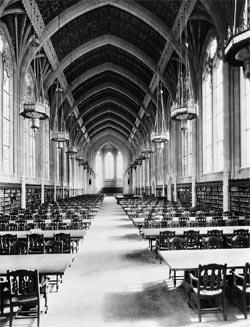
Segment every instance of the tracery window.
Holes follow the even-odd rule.
[[[113,179],[114,177],[114,156],[109,150],[105,156],[105,178],[108,179]]]
[[[208,173],[222,170],[223,168],[223,115],[223,62],[219,55],[218,43],[216,37],[212,37],[207,45],[206,56],[204,63],[202,86],[202,126],[203,148],[203,172]]]
[[[120,151],[119,151],[117,155],[117,178],[122,179],[123,177],[123,169],[124,171],[123,164],[123,157]]]

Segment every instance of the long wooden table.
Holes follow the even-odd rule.
[[[250,234],[250,226],[210,226],[206,227],[186,227],[166,228],[143,228],[141,229],[141,233],[144,239],[148,239],[149,241],[149,245],[152,251],[152,242],[159,236],[160,232],[165,231],[174,231],[176,236],[183,236],[184,232],[190,230],[199,231],[200,236],[205,236],[209,230],[221,230],[223,231],[223,235],[228,236],[232,235],[234,230],[243,229],[248,229]]]
[[[0,235],[9,234],[17,235],[17,237],[21,239],[25,239],[26,238],[28,234],[35,233],[39,233],[43,234],[45,239],[52,239],[54,238],[54,234],[61,233],[63,233],[70,234],[71,238],[71,239],[76,240],[82,239],[87,234],[86,230],[42,230],[34,229],[36,230],[24,231],[0,231]]]
[[[174,272],[174,286],[176,286],[176,271],[193,271],[197,269],[200,263],[202,265],[214,263],[219,264],[227,264],[227,268],[231,269],[235,267],[235,269],[244,267],[246,262],[250,262],[250,248],[240,248],[236,249],[215,249],[193,250],[179,250],[159,251],[159,255],[168,266],[170,270]]]
[[[73,259],[74,255],[72,254],[34,254],[30,255],[0,255],[0,275],[4,276],[7,272],[7,270],[11,271],[21,269],[37,269],[40,275],[63,275]]]

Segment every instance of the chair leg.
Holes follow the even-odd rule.
[[[198,297],[197,308],[198,314],[199,322],[201,322],[201,300],[199,294]]]
[[[11,303],[10,306],[10,317],[9,326],[12,327],[13,319],[13,307]]]
[[[247,319],[247,314],[246,299],[246,294],[244,294],[243,291],[241,295],[242,295],[243,310],[243,311],[245,319]]]
[[[223,293],[222,298],[222,307],[224,320],[226,321],[227,319],[226,305],[225,300],[225,296]]]

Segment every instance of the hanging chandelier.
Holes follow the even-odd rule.
[[[224,48],[224,59],[233,67],[242,66],[244,74],[247,78],[250,78],[250,29],[249,8],[249,4],[247,0],[245,1],[245,5],[244,9],[241,5],[241,2],[239,2],[239,6],[237,6],[238,2],[235,0],[234,15],[233,26],[229,26],[228,29],[227,37],[225,41]]]
[[[39,129],[39,124],[36,119],[43,120],[50,118],[50,108],[47,99],[45,98],[43,82],[44,82],[43,71],[42,56],[39,50],[37,55],[35,55],[35,49],[40,45],[37,37],[34,34],[30,39],[30,47],[33,49],[34,53],[32,72],[33,76],[33,84],[34,90],[33,98],[26,99],[21,103],[20,110],[20,114],[25,118],[33,120],[32,125],[35,129]]]
[[[54,127],[51,133],[50,139],[55,142],[60,142],[58,143],[70,141],[69,140],[69,133],[65,130],[64,125],[64,118],[63,109],[62,96],[63,92],[62,88],[58,86],[58,82],[57,80],[57,85],[55,93],[56,95],[55,114],[54,123]]]
[[[162,82],[160,78],[157,87],[156,112],[155,121],[155,123],[153,131],[151,135],[151,141],[154,143],[164,143],[168,141],[169,139],[169,132],[167,129],[165,117],[164,108],[163,93]]]
[[[180,28],[180,43],[182,44],[181,57],[184,58],[184,63],[180,61],[178,68],[177,85],[176,96],[175,100],[172,105],[171,110],[171,119],[178,121],[184,121],[196,119],[198,116],[198,105],[194,98],[191,80],[190,69],[188,55],[187,29],[187,25],[185,28],[185,38],[186,39],[182,40],[182,28]],[[182,124],[183,129],[185,124]]]

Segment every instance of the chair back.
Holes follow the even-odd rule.
[[[70,234],[64,233],[56,233],[58,234],[54,234],[54,240],[62,242],[63,246],[63,253],[70,253],[72,252],[71,239]]]
[[[11,244],[10,250],[10,254],[15,255],[27,254],[28,253],[27,249],[27,245],[26,242],[22,241],[15,241],[15,242]]]
[[[17,234],[5,234],[0,236],[0,253],[3,254],[10,254],[10,252],[11,244],[12,244],[17,241]]]
[[[15,271],[7,271],[7,278],[9,286],[10,301],[14,298],[21,298],[25,299],[25,297],[39,297],[40,293],[39,286],[38,270],[17,270]]]
[[[169,245],[169,240],[175,236],[175,231],[162,231],[161,233],[160,231],[159,238],[159,244],[160,248],[163,247],[168,247]]]
[[[194,247],[198,248],[199,244],[199,231],[192,230],[188,230],[183,232],[185,233],[183,234],[187,244],[187,247],[196,248]]]
[[[34,234],[28,234],[27,237],[28,249],[28,253],[38,254],[40,253],[44,253],[45,247],[44,235],[42,234],[32,233]]]
[[[46,253],[63,253],[63,245],[62,241],[50,240],[46,245]]]
[[[205,240],[204,248],[205,247],[207,249],[213,249],[222,248],[222,240],[221,238],[217,236],[212,235],[208,237]]]
[[[235,229],[237,230],[233,230],[233,236],[238,235],[245,236],[249,236],[249,229]]]
[[[202,291],[212,291],[223,290],[225,289],[226,281],[226,274],[227,264],[222,265],[216,264],[209,264],[207,265],[199,265],[198,270],[198,285],[197,283],[198,294]]]
[[[169,249],[172,250],[181,250],[186,249],[187,245],[186,244],[186,240],[184,238],[178,237],[174,236],[176,237],[171,238],[169,241]]]
[[[222,230],[212,229],[214,230],[208,230],[207,233],[208,238],[209,236],[213,236],[220,237],[220,239],[223,235],[223,230]]]
[[[247,236],[237,235],[233,237],[232,236],[231,247],[234,248],[248,248],[249,246],[249,238]]]

